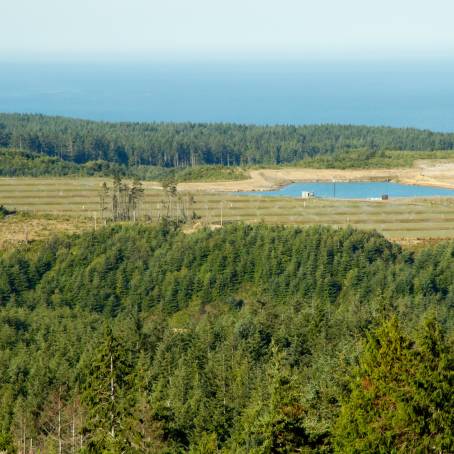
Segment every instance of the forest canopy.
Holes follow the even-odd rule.
[[[0,255],[0,451],[27,451],[31,445],[43,452],[178,453],[398,452],[452,452],[454,448],[453,419],[453,358],[454,242],[444,243],[409,252],[374,232],[323,227],[299,228],[236,224],[214,231],[204,229],[188,235],[168,221],[156,226],[114,224],[99,230],[24,245]]]
[[[407,128],[375,127],[346,125],[318,125],[296,126],[285,125],[263,126],[232,124],[170,123],[110,123],[40,115],[20,114],[0,114],[0,147],[29,151],[80,164],[92,161],[101,161],[129,166],[182,167],[202,165],[217,165],[226,166],[235,165],[280,164],[293,163],[319,155],[333,155],[351,150],[364,150],[368,152],[391,150],[426,151],[454,149],[454,134]]]

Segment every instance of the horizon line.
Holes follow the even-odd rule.
[[[136,121],[132,120],[100,120],[80,117],[76,117],[65,115],[58,115],[35,112],[10,112],[0,111],[0,116],[4,115],[15,116],[29,116],[55,118],[96,123],[119,124],[160,124],[179,125],[183,124],[202,125],[229,125],[264,128],[283,127],[306,127],[313,126],[317,127],[330,126],[353,127],[359,127],[383,129],[408,130],[414,130],[424,132],[430,132],[436,134],[446,134],[444,135],[454,134],[454,130],[450,131],[439,131],[428,128],[423,128],[412,126],[395,126],[384,124],[377,125],[362,123],[338,123],[334,122],[316,123],[253,123],[229,121],[190,121],[192,120],[180,121],[152,120],[140,120]]]
[[[137,63],[163,63],[240,62],[254,63],[285,62],[299,63],[306,62],[397,62],[401,63],[423,61],[449,61],[454,62],[454,53],[421,53],[405,52],[389,53],[367,52],[354,52],[342,54],[336,53],[271,53],[267,54],[261,53],[242,53],[238,54],[226,53],[196,53],[190,54],[186,53],[142,52],[105,52],[101,51],[85,52],[72,52],[61,51],[57,52],[0,52],[0,63],[52,62],[75,63],[96,61],[100,63],[114,62]]]

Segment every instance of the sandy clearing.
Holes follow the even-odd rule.
[[[251,179],[235,181],[180,183],[177,189],[185,191],[231,192],[238,191],[260,191],[273,189],[293,182],[312,181],[357,181],[392,181],[407,184],[414,184],[450,188],[454,188],[454,162],[443,160],[418,160],[412,168],[378,169],[351,169],[347,170],[329,169],[292,168],[251,170],[249,174]]]
[[[291,168],[250,170],[249,174],[250,178],[245,180],[206,182],[188,182],[178,184],[178,189],[183,191],[204,192],[260,191],[273,189],[293,182],[312,181],[363,181],[391,181],[409,184],[454,188],[454,160],[417,160],[412,168],[376,169],[351,169],[347,170],[329,169]],[[77,192],[82,184],[87,191],[98,190],[105,178],[89,177],[73,178],[69,177],[53,178],[0,178],[0,185],[3,189],[14,190],[15,185],[29,185],[32,191],[43,190],[52,190],[56,187],[60,187],[62,194],[74,187]],[[162,189],[161,183],[154,181],[144,181],[143,185],[145,189],[150,190]]]
[[[6,249],[20,243],[48,238],[58,233],[67,233],[69,234],[79,232],[86,229],[93,228],[93,224],[91,220],[81,219],[69,219],[71,220],[60,219],[32,218],[30,219],[13,216],[9,216],[0,223],[0,250]]]

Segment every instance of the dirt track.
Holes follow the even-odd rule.
[[[454,162],[443,160],[420,160],[411,168],[379,169],[355,169],[349,170],[294,168],[251,170],[250,179],[237,181],[202,182],[192,183],[182,183],[178,185],[179,190],[198,191],[259,191],[273,189],[293,182],[304,181],[349,181],[379,181],[388,180],[401,183],[454,188]]]

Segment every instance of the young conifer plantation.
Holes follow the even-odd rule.
[[[299,228],[235,224],[216,230],[203,229],[187,235],[175,222],[163,220],[159,225],[115,224],[90,232],[22,245],[0,255],[0,452],[11,453],[338,453],[448,453],[454,451],[453,334],[454,281],[454,243],[442,243],[410,252],[373,232],[323,227]]]

